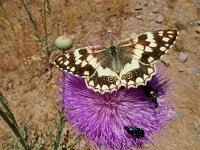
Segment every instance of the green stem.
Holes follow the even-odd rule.
[[[42,17],[43,26],[45,34],[44,40],[45,44],[44,42],[45,46],[44,44],[45,48],[45,52],[46,56],[49,56],[48,45],[48,36],[46,22],[46,2],[47,4],[46,0],[44,0],[43,9],[43,14],[41,15]]]
[[[62,132],[65,125],[65,118],[63,112],[61,112],[63,111],[59,112],[60,118],[60,120],[57,132],[56,141],[55,146],[55,150],[57,150],[59,146],[60,145]]]
[[[31,13],[28,9],[24,1],[25,0],[21,0],[22,3],[25,9],[32,24],[35,30],[38,32],[38,30],[36,22],[33,18]]]
[[[4,97],[1,91],[0,92],[0,101],[3,106],[5,110],[5,112],[0,109],[0,115],[8,125],[14,133],[15,135],[19,140],[21,144],[24,148],[25,150],[29,150],[29,149],[24,140],[22,137],[21,133],[20,133],[18,125],[12,112],[9,107],[8,102]]]
[[[0,5],[1,9],[2,7],[3,13],[3,17],[7,23],[8,23],[12,30],[12,31],[16,37],[16,33],[14,28],[13,25],[8,18],[9,18],[7,14],[5,9],[4,9],[3,5]]]
[[[35,33],[34,33],[36,37],[37,37],[39,42],[42,42],[42,38],[39,36],[39,32],[36,21],[34,20],[32,14],[28,9],[24,1],[25,0],[21,0],[22,3],[28,15],[29,19],[31,22],[35,31]]]
[[[75,146],[76,144],[80,142],[81,138],[81,135],[80,135],[76,137],[74,141],[73,139],[74,142],[69,144],[67,147],[68,148]]]
[[[8,103],[6,99],[4,97],[1,91],[0,92],[0,101],[3,106],[5,109],[9,118],[11,118],[12,121],[17,128],[18,128],[18,125],[15,119],[13,114],[8,105]]]
[[[1,110],[0,109],[0,114],[1,116],[4,120],[9,126],[11,128],[15,135],[19,140],[21,144],[24,148],[25,150],[29,150],[29,149],[26,145],[21,135],[18,130],[18,129],[15,125],[15,124],[11,122],[9,118],[6,114],[6,113]]]
[[[49,0],[45,0],[47,5],[47,11],[49,15],[51,11],[50,3]]]

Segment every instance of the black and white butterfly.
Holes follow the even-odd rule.
[[[127,88],[133,87],[135,88],[141,85],[146,85],[147,81],[151,80],[152,76],[156,73],[155,62],[159,60],[175,43],[175,42],[178,37],[178,31],[174,30],[156,30],[158,31],[148,32],[136,36],[130,37],[122,41],[116,45],[111,44],[109,47],[103,45],[91,46],[81,48],[73,50],[59,56],[54,59],[54,64],[62,70],[66,71],[74,75],[79,76],[84,78],[87,86],[95,91],[102,93],[115,91],[116,90],[123,86]]]

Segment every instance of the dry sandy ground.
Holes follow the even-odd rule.
[[[130,36],[130,33],[144,33],[142,32],[158,29],[176,29],[175,24],[179,23],[178,27],[181,29],[179,38],[176,47],[166,55],[170,62],[170,66],[167,67],[168,74],[171,78],[175,91],[173,96],[176,108],[177,117],[164,135],[156,135],[161,139],[153,145],[145,145],[151,150],[175,150],[179,149],[186,150],[196,150],[200,149],[200,59],[200,27],[197,21],[200,21],[200,1],[196,0],[154,0],[150,1],[146,0],[138,1],[140,0],[117,0],[116,4],[109,0],[95,0],[76,1],[71,0],[59,1],[51,0],[54,18],[59,20],[56,25],[54,23],[54,28],[47,28],[53,32],[53,38],[49,40],[52,44],[56,36],[65,32],[69,36],[73,37],[75,41],[74,48],[87,45],[89,41],[96,40],[105,36],[105,29],[110,34],[114,36],[117,41],[126,37]],[[19,31],[19,41],[13,38],[9,39],[7,35],[11,33],[9,25],[4,20],[0,20],[0,88],[8,100],[11,107],[19,123],[27,118],[31,125],[39,129],[43,129],[47,125],[53,128],[55,123],[55,119],[57,115],[57,109],[58,105],[61,100],[57,95],[59,88],[56,84],[60,77],[60,72],[57,68],[52,68],[52,76],[49,75],[48,68],[48,62],[46,62],[39,57],[41,49],[30,36],[34,34],[28,29],[21,34],[19,28],[19,24],[15,18],[19,17],[19,12],[14,13],[15,9],[10,14],[9,9],[13,7],[13,2],[4,0],[3,3],[4,8],[8,11],[8,15],[16,31]],[[0,117],[0,137],[1,141],[6,141],[5,135],[10,134],[10,130]],[[179,59],[179,52],[182,51],[188,55],[188,60],[183,64]],[[92,149],[90,145],[83,141],[74,149]],[[25,26],[31,26],[25,12],[21,11]],[[156,23],[157,16],[163,16],[164,20],[161,19],[161,23]],[[134,9],[139,3],[142,7],[138,6],[140,10]],[[31,8],[37,13],[37,7]],[[32,5],[39,6],[39,2]],[[61,14],[65,14],[64,18]]]

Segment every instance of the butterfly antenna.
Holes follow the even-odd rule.
[[[112,45],[113,45],[114,38],[111,36],[109,36],[111,46]]]
[[[114,38],[111,36],[110,36],[108,32],[104,29],[104,31],[107,38],[108,36],[109,41],[110,39],[110,43],[112,46],[114,42]]]
[[[103,40],[102,39],[98,39],[97,41],[98,45],[102,45],[103,44]]]

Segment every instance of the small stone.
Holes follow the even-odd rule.
[[[164,21],[164,17],[160,15],[160,16],[157,17],[156,22],[156,23],[160,23],[159,24],[163,22]]]
[[[182,67],[178,69],[178,72],[184,72],[184,67],[183,69]]]
[[[163,57],[161,61],[167,66],[170,66],[170,62],[168,58],[166,56],[164,57]]]
[[[0,76],[0,85],[3,83],[4,79],[5,78]]]
[[[195,130],[199,132],[200,134],[200,127],[195,127]]]
[[[102,1],[103,0],[97,0],[97,4],[100,4]]]
[[[200,136],[196,135],[198,136],[193,136],[192,139],[193,140],[197,142],[200,142]]]
[[[8,89],[13,89],[14,84],[12,80],[11,79],[8,83]]]
[[[196,50],[194,50],[193,53],[198,53],[198,51]]]
[[[136,16],[137,19],[140,20],[142,19],[142,15],[140,15]]]
[[[138,4],[137,3],[134,7],[134,10],[142,10],[142,6]]]
[[[195,24],[192,22],[190,22],[189,25],[192,26]]]
[[[140,4],[143,6],[148,6],[148,2],[145,1],[147,0],[142,0],[144,1],[140,0]]]
[[[200,20],[199,20],[195,22],[195,24],[200,26]]]
[[[200,34],[200,27],[197,27],[198,28],[194,31],[198,34]]]
[[[182,52],[180,52],[179,55],[179,60],[184,63],[187,61],[188,57],[188,55],[186,53]]]
[[[4,26],[0,25],[0,32],[4,32],[6,29]]]
[[[15,71],[16,69],[16,67],[12,66],[11,66],[6,69],[9,71]]]
[[[0,25],[0,32],[3,32],[4,30]]]
[[[155,7],[153,10],[153,13],[159,13],[160,9],[159,7]]]
[[[107,30],[108,33],[112,33],[112,30]]]

